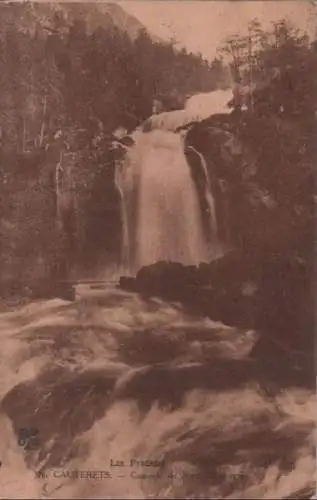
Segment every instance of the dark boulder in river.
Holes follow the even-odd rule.
[[[198,266],[185,266],[179,263],[159,262],[142,268],[134,278],[121,278],[120,286],[145,296],[158,296],[165,300],[181,302],[189,312],[206,316],[216,321],[220,321],[228,325],[255,329],[278,339],[297,349],[308,349],[313,347],[313,313],[309,275],[312,270],[304,263],[297,259],[278,256],[272,256],[265,259],[236,252],[232,252],[210,263],[203,263]]]

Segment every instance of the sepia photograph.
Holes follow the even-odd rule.
[[[317,12],[314,0],[217,0],[7,1],[0,1],[0,499],[256,499],[316,499],[316,371],[315,328],[316,294],[315,263],[317,68]]]

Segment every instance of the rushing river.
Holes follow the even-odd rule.
[[[303,389],[290,388],[273,396],[265,391],[266,378],[258,367],[247,357],[256,335],[253,331],[240,331],[206,319],[188,316],[179,305],[143,299],[136,295],[118,291],[112,285],[104,289],[90,289],[86,286],[79,287],[76,302],[52,300],[17,306],[0,314],[1,347],[0,356],[0,386],[2,401],[0,419],[0,498],[7,498],[238,498],[283,498],[313,481],[315,468],[314,449],[315,395]],[[18,441],[18,432],[23,428],[36,430],[37,434],[27,450]]]

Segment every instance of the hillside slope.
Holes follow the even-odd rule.
[[[18,13],[19,17],[19,29],[22,31],[34,32],[39,29],[39,26],[46,29],[48,33],[57,29],[59,32],[64,29],[68,29],[75,21],[85,23],[89,33],[100,27],[104,28],[115,27],[128,34],[133,41],[145,27],[133,16],[124,11],[120,5],[113,3],[84,3],[60,2],[58,3],[48,2],[24,3],[5,3],[1,4],[1,17],[5,17],[7,22],[13,23]]]

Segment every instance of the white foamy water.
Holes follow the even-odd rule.
[[[197,94],[189,98],[186,102],[185,107],[185,111],[187,115],[197,116],[201,119],[205,119],[214,114],[221,113],[230,113],[232,109],[228,107],[228,103],[232,100],[233,96],[232,89],[220,90],[220,89],[215,91],[207,93],[203,93]]]
[[[136,235],[132,241],[125,239],[124,244],[129,245],[134,257],[132,267],[137,269],[160,260],[180,262],[184,264],[197,264],[210,258],[212,248],[208,248],[204,233],[197,191],[191,176],[190,168],[185,158],[183,140],[179,134],[164,130],[154,130],[147,133],[139,133],[135,138],[135,144],[124,162],[119,182],[124,201],[124,211],[127,215],[126,221],[129,229],[124,229],[125,235]],[[209,209],[214,210],[213,204]]]
[[[158,129],[172,131],[191,123],[192,122],[201,121],[215,114],[229,114],[233,110],[227,105],[233,99],[233,93],[231,89],[221,90],[220,89],[211,92],[195,94],[186,101],[184,109],[174,110],[175,111],[164,112],[152,115],[145,123],[147,130],[153,130]]]
[[[0,498],[67,498],[71,499],[98,498],[231,498],[283,498],[312,482],[315,470],[314,435],[316,403],[314,394],[304,389],[289,389],[272,400],[265,395],[244,362],[256,336],[254,332],[242,332],[207,319],[187,316],[179,304],[169,304],[157,299],[143,300],[136,295],[122,292],[110,287],[104,290],[92,290],[84,285],[79,288],[76,302],[70,303],[60,300],[37,302],[0,314],[1,349],[0,354],[0,393],[2,400],[0,416]],[[18,445],[15,429],[25,426],[38,427],[40,440],[39,449],[29,453]],[[162,460],[161,468],[131,465],[130,460]],[[111,467],[111,461],[124,461],[123,467]],[[282,464],[286,446],[288,451],[288,465]],[[93,478],[97,470],[104,473],[103,479]],[[45,475],[40,479],[36,474],[42,466]],[[157,404],[164,397],[169,398],[162,407]],[[70,476],[76,469],[82,476],[77,478]]]

